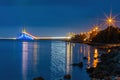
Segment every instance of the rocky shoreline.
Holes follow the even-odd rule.
[[[120,48],[118,47],[119,48],[115,48],[111,49],[111,51],[107,53],[103,53],[99,58],[100,58],[101,62],[99,62],[96,68],[90,67],[92,68],[86,69],[89,74],[89,75],[92,79],[93,80],[102,80],[100,79],[109,80],[120,80]]]

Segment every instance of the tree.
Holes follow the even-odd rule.
[[[100,31],[96,36],[92,38],[92,42],[103,43],[120,43],[120,29],[117,27],[110,26],[108,27],[104,30]]]

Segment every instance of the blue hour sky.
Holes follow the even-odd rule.
[[[29,32],[34,35],[41,36],[66,36],[66,33],[70,32],[74,32],[78,33],[80,32],[87,31],[95,24],[99,24],[99,20],[97,19],[101,19],[105,18],[104,13],[104,12],[109,15],[110,10],[112,9],[113,15],[119,14],[120,12],[120,0],[0,0],[0,37],[13,37],[18,36],[24,26],[27,30]]]

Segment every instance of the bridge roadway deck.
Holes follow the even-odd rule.
[[[37,38],[33,40],[67,40],[71,38],[69,37],[35,37]],[[13,38],[0,38],[0,40],[17,40],[19,39]]]

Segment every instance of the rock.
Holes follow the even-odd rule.
[[[71,75],[69,74],[68,74],[63,77],[66,79],[71,79]]]
[[[108,80],[108,78],[111,78],[110,77],[109,73],[108,73],[104,71],[95,71],[91,73],[90,76],[90,77],[98,79],[102,80],[100,79],[103,79]],[[105,79],[106,77],[107,79]],[[109,79],[110,80],[112,79]]]
[[[86,69],[88,73],[92,73],[93,72],[95,68],[93,67],[88,68],[90,69]]]
[[[101,54],[100,58],[101,62],[98,63],[96,68],[90,67],[92,68],[86,69],[89,74],[91,78],[93,78],[97,80],[99,79],[100,80],[102,79],[107,80],[112,80],[112,77],[110,76],[117,76],[117,78],[120,74],[120,64],[119,63],[120,57],[118,52],[110,52],[109,54],[105,53],[107,54],[103,53],[105,54]],[[120,78],[116,79],[119,80],[119,79]]]
[[[87,57],[83,57],[83,59],[87,60],[88,58]]]
[[[78,66],[78,63],[73,63],[72,65],[74,66]]]
[[[105,80],[111,80],[113,79],[109,76],[108,76],[103,79]]]
[[[34,80],[44,80],[44,78],[40,77],[36,78],[32,79]]]
[[[81,63],[74,63],[71,65],[75,66],[79,66],[80,68],[83,67],[83,62],[79,62]]]
[[[120,80],[120,76],[116,76],[115,79],[116,80]]]
[[[79,67],[83,67],[83,62],[81,62],[79,63],[78,64]]]
[[[95,60],[98,58],[94,57]]]

